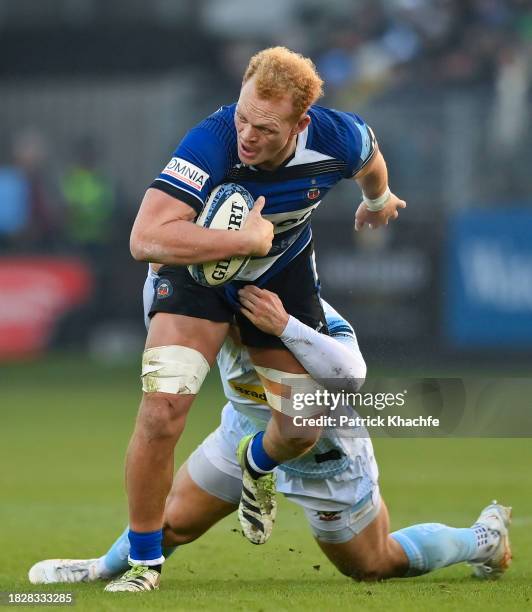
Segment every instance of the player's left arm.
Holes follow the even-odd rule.
[[[362,190],[363,200],[357,210],[355,218],[355,227],[357,231],[363,228],[366,224],[372,229],[387,225],[390,219],[394,220],[398,217],[399,209],[406,207],[406,203],[390,191],[388,183],[388,173],[386,163],[372,130],[361,117],[353,113],[339,113],[338,120],[342,122],[345,141],[345,158],[347,163],[345,177],[355,180]]]
[[[260,331],[279,337],[287,348],[297,359],[313,379],[327,387],[331,391],[357,391],[363,384],[366,374],[366,365],[353,332],[332,337],[318,332],[287,313],[278,295],[250,284],[239,291],[239,298],[242,305],[241,311]]]
[[[356,211],[355,220],[355,230],[359,231],[366,224],[372,229],[387,225],[390,219],[395,220],[399,214],[399,209],[406,208],[406,202],[391,192],[388,183],[388,173],[386,163],[381,152],[377,149],[367,165],[353,177],[360,187],[363,194],[363,200]]]

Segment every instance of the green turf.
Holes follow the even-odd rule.
[[[236,517],[229,517],[199,541],[179,550],[165,567],[161,591],[134,598],[126,594],[104,594],[100,584],[38,588],[27,583],[26,572],[35,561],[50,557],[90,557],[102,554],[126,523],[126,500],[123,488],[123,457],[139,397],[136,368],[122,367],[111,372],[81,359],[56,359],[28,366],[3,366],[0,381],[1,424],[0,429],[0,522],[1,540],[0,591],[74,591],[77,610],[306,610],[508,610],[532,609],[530,578],[532,571],[532,444],[529,439],[490,439],[375,440],[375,447],[380,466],[382,490],[391,512],[393,529],[417,522],[439,521],[458,526],[471,524],[482,506],[494,497],[514,506],[513,548],[515,560],[510,572],[498,583],[484,583],[471,579],[466,565],[445,569],[420,578],[359,585],[339,575],[315,546],[298,506],[281,501],[275,532],[267,546],[254,548],[238,534]],[[186,434],[178,445],[177,460],[181,461],[216,424],[223,401],[215,377],[211,377],[189,419]]]

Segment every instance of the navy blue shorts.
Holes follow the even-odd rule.
[[[319,285],[314,266],[312,242],[307,247],[282,269],[266,281],[245,282],[235,281],[218,288],[205,287],[195,282],[184,265],[178,267],[162,266],[158,272],[153,303],[149,312],[150,317],[159,312],[183,315],[218,322],[237,323],[243,344],[247,346],[259,348],[285,348],[280,339],[256,328],[247,318],[240,314],[237,300],[237,291],[245,285],[254,284],[276,293],[280,298],[287,312],[314,329],[324,333],[328,333],[325,317],[319,296]]]

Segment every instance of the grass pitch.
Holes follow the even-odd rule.
[[[0,475],[0,591],[74,592],[76,610],[104,611],[119,610],[328,610],[532,610],[532,442],[528,439],[394,439],[376,439],[375,446],[381,473],[381,489],[388,504],[394,529],[418,522],[437,521],[461,527],[471,524],[482,507],[494,498],[514,507],[513,541],[514,565],[501,582],[485,583],[472,579],[466,565],[444,569],[423,577],[372,584],[357,584],[338,574],[315,545],[299,507],[281,499],[276,529],[267,546],[253,547],[239,533],[236,516],[229,517],[200,540],[177,551],[164,568],[161,591],[138,596],[102,593],[102,583],[38,588],[27,581],[27,571],[35,561],[52,557],[90,558],[103,554],[127,522],[123,477],[123,459],[140,395],[136,366],[116,368],[111,375],[100,366],[83,359],[56,359],[28,366],[3,366],[0,381]],[[191,413],[185,435],[177,447],[176,462],[181,462],[217,423],[223,399],[215,374],[205,386]]]

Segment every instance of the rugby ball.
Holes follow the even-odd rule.
[[[225,183],[215,188],[211,193],[205,205],[197,219],[196,224],[207,228],[239,231],[243,226],[249,212],[253,208],[254,200],[251,194],[244,188],[234,183]],[[245,266],[251,257],[235,257],[214,262],[206,262],[187,266],[189,272],[196,282],[204,286],[213,287],[222,285],[232,280]]]

